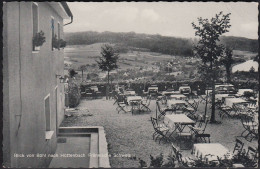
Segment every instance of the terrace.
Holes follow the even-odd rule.
[[[151,122],[151,117],[158,118],[158,113],[159,115],[157,104],[158,100],[152,100],[148,107],[152,111],[144,111],[137,113],[131,112],[133,107],[129,106],[124,106],[126,112],[118,110],[118,104],[114,104],[116,100],[105,100],[105,98],[93,99],[86,99],[85,97],[77,108],[79,110],[72,112],[67,112],[68,116],[61,125],[61,127],[80,126],[103,126],[106,134],[106,139],[108,143],[108,152],[111,156],[109,158],[111,167],[118,167],[122,168],[135,167],[140,167],[139,161],[140,159],[146,161],[149,165],[150,155],[156,156],[163,152],[164,156],[165,160],[172,151],[172,144],[179,149],[184,157],[196,156],[190,154],[194,149],[195,142],[190,142],[192,147],[186,146],[183,150],[179,143],[174,139],[168,142],[161,141],[160,143],[153,139],[154,128]],[[219,106],[216,110],[216,120],[221,122],[221,124],[210,124],[209,122],[204,133],[210,134],[210,143],[218,143],[222,145],[232,154],[234,148],[236,143],[236,137],[244,143],[244,151],[248,151],[248,146],[257,149],[257,138],[247,139],[240,134],[245,130],[240,118],[226,116],[222,116],[223,114],[222,110]],[[196,99],[199,103],[195,114],[200,115],[204,115],[205,105],[205,95]],[[162,116],[161,122],[165,122],[166,116]],[[210,116],[210,109],[209,106],[207,116]],[[190,98],[188,101],[195,100]]]

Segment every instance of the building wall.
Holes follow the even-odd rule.
[[[14,157],[14,153],[23,154],[46,154],[55,153],[56,147],[56,126],[60,124],[64,116],[64,88],[62,83],[56,78],[55,74],[63,75],[64,58],[63,57],[63,49],[51,51],[51,15],[55,20],[55,32],[57,35],[57,22],[60,21],[61,33],[61,38],[63,38],[63,19],[45,2],[38,2],[39,16],[39,31],[41,30],[45,33],[46,41],[41,47],[39,52],[32,52],[32,2],[7,2],[4,6],[4,43],[6,47],[4,50],[3,69],[3,74],[4,78],[3,85],[4,102],[3,113],[5,127],[3,131],[4,137],[3,143],[5,143],[3,152],[7,167],[9,163],[13,167],[47,167],[50,162],[51,158],[39,158],[35,157],[25,158],[20,158]],[[50,93],[51,125],[51,129],[55,132],[50,140],[45,140],[45,124],[44,99]],[[56,115],[55,87],[58,91],[57,107],[58,115]],[[56,123],[56,116],[58,117],[57,124]]]

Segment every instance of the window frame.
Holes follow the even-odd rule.
[[[45,124],[45,139],[46,141],[51,139],[52,136],[54,132],[51,127],[52,127],[51,124],[51,104],[50,97],[50,93],[48,94],[44,97],[44,108]],[[49,119],[47,119],[46,112],[46,108],[45,110],[46,104],[46,99],[50,100],[49,101]],[[49,120],[49,128],[47,131],[47,120]]]
[[[51,16],[51,50],[54,51],[55,49],[53,46],[53,39],[55,36],[55,17],[53,16]]]
[[[31,14],[32,26],[32,37],[36,36],[33,34],[34,32],[33,33],[34,28],[34,24],[33,19],[34,16],[32,15],[34,14],[33,9],[34,4],[37,8],[37,32],[36,33],[40,32],[39,31],[39,6],[37,2],[32,2],[31,9]],[[40,50],[40,46],[36,47],[33,46],[33,42],[32,45],[32,52],[34,53],[38,53]]]

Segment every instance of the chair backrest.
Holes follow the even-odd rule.
[[[182,162],[182,155],[180,151],[179,151],[177,147],[176,148],[172,142],[172,149],[178,161],[178,162]]]
[[[148,96],[146,102],[146,106],[149,106],[151,101],[151,96]]]
[[[172,144],[172,149],[175,154],[176,156],[177,154],[179,150],[178,151],[177,146],[176,148],[172,142],[171,146]]]
[[[160,101],[156,101],[156,104],[158,109],[160,113],[162,112],[161,109],[159,102]]]
[[[154,128],[154,130],[157,126],[156,123],[155,118],[151,117],[151,121]]]
[[[202,127],[203,129],[202,128],[202,133],[200,134],[203,134],[205,132],[207,125],[209,121],[210,120],[206,117],[205,116],[204,127]]]
[[[118,102],[124,102],[125,100],[124,99],[124,95],[118,95]]]
[[[246,114],[241,114],[243,115],[240,115],[241,122],[244,124],[245,122],[247,124],[252,122],[253,120],[253,118]]]
[[[157,128],[158,126],[158,122],[156,118],[152,117],[151,116],[151,120],[154,128]]]
[[[257,157],[257,153],[258,153],[256,149],[255,149],[250,146],[248,146],[248,150],[246,155],[251,159],[255,160]]]
[[[236,143],[234,148],[233,153],[237,150],[239,151],[237,152],[242,152],[242,151],[244,144],[242,141],[236,138]]]

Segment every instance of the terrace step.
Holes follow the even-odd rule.
[[[90,137],[91,135],[91,133],[73,133],[66,132],[62,133],[59,133],[58,136],[61,137]]]
[[[94,127],[59,127],[59,134],[62,133],[96,133],[98,132],[98,128]]]
[[[100,167],[99,164],[99,157],[94,155],[98,155],[99,153],[99,145],[98,147],[99,141],[98,143],[99,138],[98,133],[93,133],[91,134],[90,147],[90,154],[91,152],[89,163],[89,168],[96,168]]]

